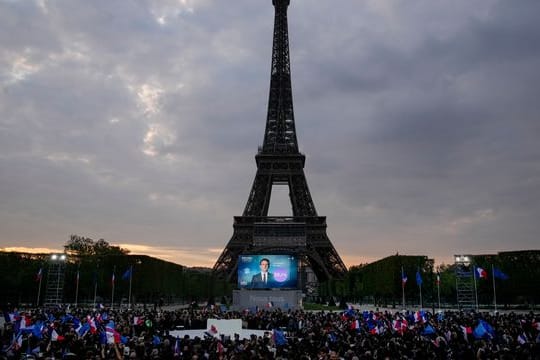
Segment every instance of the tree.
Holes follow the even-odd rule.
[[[76,235],[71,235],[69,240],[64,246],[65,251],[70,255],[74,255],[83,257],[97,255],[97,256],[120,255],[127,255],[130,251],[117,246],[110,245],[105,239],[100,239],[95,242],[90,238],[80,236]]]

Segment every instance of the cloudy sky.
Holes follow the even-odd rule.
[[[0,249],[61,249],[71,233],[105,240],[132,250],[187,265],[211,266],[232,235],[233,216],[242,214],[256,170],[254,156],[263,139],[268,93],[274,8],[269,0],[116,0],[0,0]],[[305,172],[318,213],[327,217],[329,237],[348,266],[396,254],[424,254],[447,264],[454,253],[481,253],[540,248],[540,2],[536,0],[509,1],[489,0],[432,1],[340,0],[330,1],[292,0],[289,9],[289,27],[296,126],[301,150],[307,157]],[[286,192],[281,187],[272,199],[271,212],[275,215],[290,215]]]

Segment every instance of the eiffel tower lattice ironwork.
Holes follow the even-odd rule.
[[[215,273],[231,281],[236,280],[239,254],[296,254],[303,263],[311,267],[319,281],[335,278],[341,278],[347,271],[343,262],[326,234],[326,217],[317,214],[304,173],[305,155],[299,152],[294,119],[291,80],[287,16],[289,0],[272,0],[275,10],[270,88],[266,126],[263,143],[256,156],[257,172],[243,215],[235,217],[233,227],[234,231],[231,239],[213,267]],[[288,185],[292,211],[292,217],[268,216],[272,185]]]

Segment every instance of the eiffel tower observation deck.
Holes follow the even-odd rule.
[[[233,235],[213,267],[214,273],[231,281],[236,281],[239,255],[249,254],[290,254],[298,257],[302,266],[310,267],[319,281],[343,277],[347,270],[342,260],[326,234],[326,217],[318,215],[310,193],[304,173],[305,155],[300,153],[296,133],[292,93],[287,11],[290,0],[272,0],[275,9],[270,86],[266,124],[263,143],[255,157],[257,166],[257,170],[250,194],[242,216],[234,216]],[[273,185],[288,185],[292,211],[292,217],[268,216],[271,195]]]

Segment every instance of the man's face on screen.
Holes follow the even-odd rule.
[[[265,260],[262,260],[260,263],[260,268],[261,272],[268,272],[269,266],[269,262]]]

